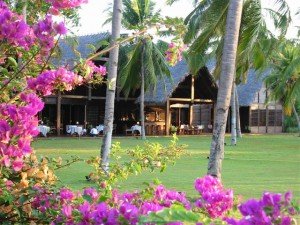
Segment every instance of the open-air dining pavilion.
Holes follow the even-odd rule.
[[[169,135],[171,126],[176,126],[179,133],[186,134],[192,134],[204,131],[211,131],[213,116],[213,105],[217,95],[217,88],[207,68],[202,68],[197,77],[190,76],[186,71],[186,63],[183,61],[171,69],[173,80],[158,85],[154,92],[147,93],[145,97],[145,129],[147,135]],[[46,106],[40,116],[41,120],[45,120],[49,123],[55,125],[56,121],[60,120],[61,124],[59,128],[60,133],[66,133],[69,126],[73,124],[87,128],[95,127],[104,122],[105,93],[106,85],[100,85],[96,87],[82,86],[71,92],[61,93],[56,96],[50,96],[45,99]],[[125,135],[127,129],[139,122],[139,92],[126,98],[120,92],[116,97],[114,122],[115,126],[114,133],[120,135]]]
[[[214,106],[217,96],[217,85],[211,74],[215,66],[212,60],[205,67],[201,68],[196,76],[190,75],[187,63],[183,60],[175,66],[170,68],[172,80],[159,81],[155,89],[145,93],[145,127],[146,135],[167,135],[171,132],[176,132],[179,134],[198,134],[202,132],[212,132],[214,115]],[[52,131],[58,135],[70,133],[70,127],[89,130],[98,127],[98,132],[103,134],[103,129],[106,93],[106,84],[94,85],[79,86],[73,91],[60,93],[44,98],[45,104],[44,110],[40,113],[39,118],[46,125],[50,126]],[[265,104],[265,100],[268,93],[263,83],[263,77],[258,77],[254,70],[249,70],[248,79],[245,84],[238,85],[238,95],[240,99],[240,108],[241,126],[242,132],[263,133],[275,133],[282,132],[282,106],[277,103]],[[114,119],[113,134],[118,135],[134,134],[132,127],[140,122],[139,109],[139,91],[132,93],[126,98],[117,84]],[[82,36],[78,37],[78,45],[77,50],[83,58],[88,57],[94,50],[88,47],[91,44],[96,46],[102,39],[107,39],[109,35],[106,33]],[[72,65],[77,57],[71,47],[66,42],[60,42],[61,58],[59,62],[66,64]],[[108,55],[98,58],[93,62],[97,65],[102,65],[106,63],[108,59]],[[230,131],[230,119],[228,119],[227,131]]]

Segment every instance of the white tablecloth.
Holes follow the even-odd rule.
[[[66,125],[66,132],[69,134],[74,135],[72,134],[77,133],[78,135],[82,135],[83,131],[83,127],[82,126],[72,125]]]
[[[204,125],[198,125],[195,127],[199,130],[204,130]]]
[[[46,137],[47,137],[47,133],[50,131],[50,127],[43,125],[39,125],[38,128],[39,132],[42,133],[43,136]]]
[[[140,135],[141,133],[141,126],[137,125],[135,125],[131,127],[132,133],[134,133],[134,131],[138,131]]]
[[[92,128],[90,132],[91,135],[98,135],[99,133],[99,132],[96,128]]]
[[[102,130],[102,133],[104,129],[104,125],[100,124],[99,126],[96,126],[96,128],[99,134]]]

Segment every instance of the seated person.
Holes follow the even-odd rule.
[[[96,137],[94,136],[98,135],[99,132],[98,131],[96,128],[92,128],[90,132],[90,136]]]

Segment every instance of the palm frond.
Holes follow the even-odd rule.
[[[273,56],[273,69],[271,75],[265,79],[266,84],[271,90],[271,94],[270,98],[274,100],[279,100],[282,102],[284,110],[287,115],[290,115],[292,111],[292,107],[300,94],[300,53],[299,46],[289,42],[285,41],[279,48],[279,52]]]
[[[141,65],[140,67],[141,51],[142,44],[139,40],[132,48],[132,50],[127,54],[129,55],[127,60],[125,61],[120,69],[119,76],[121,88],[124,92],[125,96],[129,95],[130,91],[134,91],[137,90],[140,85],[141,80],[140,77]]]
[[[287,0],[277,0],[274,2],[274,6],[277,7],[276,10],[268,8],[265,9],[266,13],[269,15],[272,20],[275,27],[277,29],[280,31],[280,35],[283,36],[286,34],[288,28],[291,21],[291,16],[289,7],[286,1]]]
[[[225,31],[225,27],[227,11],[228,7],[228,0],[214,0],[208,8],[201,15],[201,24],[199,23],[195,31],[190,31],[198,36],[191,45],[189,50],[189,54],[202,54],[206,53],[213,43],[220,38]],[[190,32],[189,28],[187,33]]]
[[[262,10],[260,1],[256,0],[247,0],[244,2],[243,9],[242,20],[240,30],[238,47],[236,63],[236,80],[240,81],[245,82],[247,75],[252,63],[252,59],[254,50],[257,43],[259,39],[263,39],[265,35],[266,29],[265,23],[261,12]]]
[[[201,2],[193,12],[184,20],[187,25],[188,29],[187,34],[184,39],[184,43],[188,43],[197,38],[197,45],[199,50],[202,47],[201,43],[208,43],[210,37],[214,37],[219,34],[224,32],[226,19],[228,6],[229,4],[229,0],[206,0]],[[198,40],[200,35],[205,40]],[[195,51],[198,51],[196,48]]]

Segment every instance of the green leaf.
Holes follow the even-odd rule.
[[[22,195],[19,200],[19,203],[20,201],[21,205],[25,203],[23,202],[25,202],[28,200],[28,196],[24,195]]]
[[[84,195],[82,196],[83,198],[84,199],[90,203],[92,202],[92,200],[91,196],[87,195]]]
[[[4,75],[4,76],[7,75],[8,75],[8,70],[6,68],[2,67],[0,67],[0,73]]]
[[[175,205],[170,208],[165,209],[162,211],[155,213],[150,213],[149,215],[141,217],[140,222],[140,224],[147,223],[166,224],[164,223],[171,222],[175,222],[177,221],[194,223],[199,221],[200,217],[199,214],[186,210],[183,206]]]
[[[18,67],[18,64],[16,60],[12,57],[8,57],[7,60],[8,64],[14,67]]]

